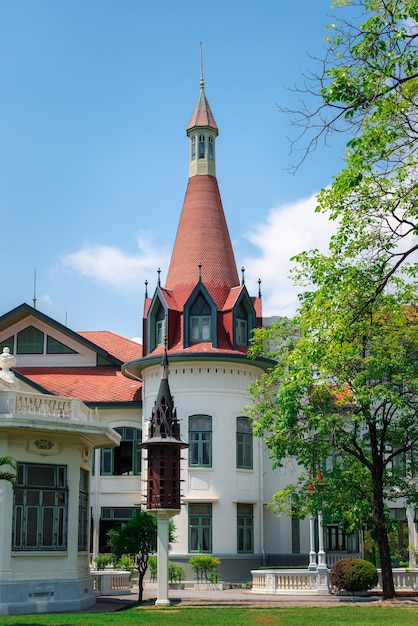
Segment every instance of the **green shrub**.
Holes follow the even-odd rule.
[[[193,569],[197,580],[202,581],[214,583],[218,582],[218,568],[220,564],[220,559],[209,555],[197,555],[190,558],[189,563]]]
[[[94,561],[96,565],[96,568],[98,571],[105,570],[106,566],[111,564],[112,562],[112,557],[109,555],[103,555],[95,557]]]
[[[175,563],[169,562],[169,572],[168,570],[169,581],[172,583],[179,583],[186,579],[186,572],[185,568],[181,565]]]
[[[131,557],[127,556],[123,556],[117,561],[116,565],[116,569],[124,571],[130,571],[132,576],[132,574],[135,569],[135,565]]]
[[[345,590],[350,592],[361,591],[366,591],[376,586],[378,579],[378,574],[376,568],[371,562],[360,559],[345,558],[338,561],[333,565],[330,571],[330,581],[332,586],[339,590]]]
[[[148,568],[150,572],[150,582],[156,582],[157,578],[158,566],[158,561],[156,556],[150,556],[148,560]]]

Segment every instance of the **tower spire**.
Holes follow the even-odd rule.
[[[203,45],[201,40],[200,45],[200,88],[201,92],[204,92],[204,87],[203,68],[203,58],[202,51]]]

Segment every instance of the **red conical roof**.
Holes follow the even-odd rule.
[[[202,84],[199,98],[189,123],[187,127],[187,131],[188,131],[195,127],[204,127],[206,126],[218,131],[218,129],[213,115],[206,97],[203,88],[203,84]]]
[[[172,290],[179,305],[183,305],[197,284],[199,277],[199,264],[201,264],[202,282],[215,302],[218,309],[222,307],[232,288],[240,285],[233,251],[216,178],[209,175],[190,176],[181,215],[166,281],[166,288]]]

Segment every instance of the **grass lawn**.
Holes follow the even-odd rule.
[[[161,608],[144,606],[131,608],[125,611],[108,613],[59,614],[16,616],[0,616],[0,625],[5,626],[104,626],[108,625],[117,626],[141,625],[164,626],[233,626],[270,626],[274,625],[293,626],[322,626],[357,625],[361,626],[378,625],[405,626],[418,624],[418,607],[386,606],[355,606],[262,608],[244,607],[173,607]]]

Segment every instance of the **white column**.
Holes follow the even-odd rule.
[[[315,545],[315,537],[314,522],[314,518],[311,514],[309,517],[310,545],[309,560],[308,570],[315,571],[317,568],[316,556]]]
[[[324,549],[324,536],[323,531],[322,514],[321,510],[318,514],[318,568],[326,568],[326,555]]]
[[[171,604],[168,598],[168,561],[169,539],[169,517],[157,516],[157,527],[158,531],[157,540],[157,557],[158,561],[157,582],[157,597],[155,605],[162,605],[166,606]]]

